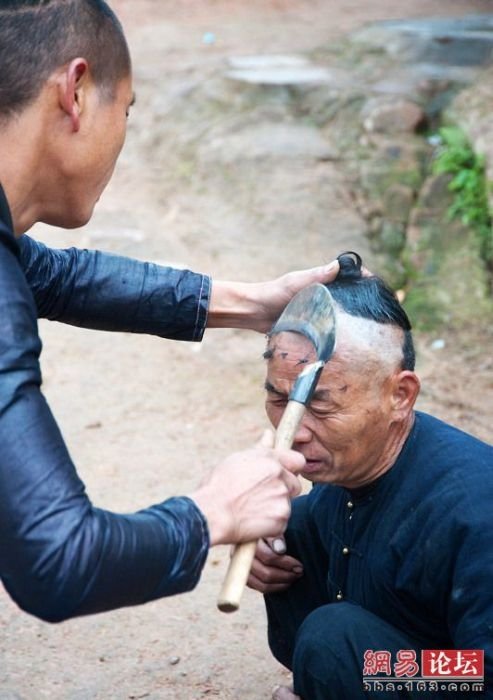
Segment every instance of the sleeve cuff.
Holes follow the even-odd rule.
[[[202,281],[198,297],[197,312],[195,325],[192,340],[198,342],[202,340],[207,324],[209,308],[212,282],[210,277],[206,275],[202,275]]]

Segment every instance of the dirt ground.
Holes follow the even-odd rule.
[[[89,228],[67,233],[39,227],[36,234],[54,245],[83,245],[206,271],[219,279],[260,280],[298,267],[315,265],[350,247],[361,251],[371,261],[361,224],[344,193],[343,183],[333,163],[322,163],[325,191],[313,192],[311,168],[297,163],[295,177],[288,168],[260,170],[251,182],[238,177],[229,188],[207,162],[191,175],[171,152],[174,141],[184,135],[168,106],[191,85],[203,83],[223,66],[227,57],[243,54],[305,51],[323,44],[372,20],[404,16],[460,14],[491,9],[487,0],[416,0],[412,3],[383,0],[332,0],[212,1],[112,0],[126,27],[134,57],[137,103],[130,118],[128,141],[113,180]],[[98,506],[121,512],[133,511],[173,495],[188,493],[221,457],[256,440],[266,425],[262,404],[262,336],[237,331],[210,331],[202,344],[179,344],[153,338],[110,335],[42,323],[44,387],[91,497]],[[227,550],[212,550],[200,584],[194,592],[148,605],[51,626],[22,614],[4,593],[0,593],[0,700],[121,700],[145,698],[152,700],[193,700],[206,697],[240,700],[269,699],[272,686],[288,679],[286,672],[270,657],[266,642],[262,598],[247,590],[240,613],[226,617],[215,609],[216,596],[226,567]],[[493,368],[492,329],[473,327],[460,332],[418,336],[419,372],[424,384],[419,407],[492,442]],[[324,199],[323,215],[315,216],[311,203]],[[285,234],[297,227],[304,235]]]

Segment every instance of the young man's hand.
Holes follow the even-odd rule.
[[[291,509],[290,501],[302,490],[297,476],[305,466],[305,459],[300,453],[290,450],[275,450],[270,447],[265,447],[265,443],[255,448],[233,454],[216,467],[204,485],[190,496],[196,503],[204,515],[208,523],[211,545],[222,544],[235,544],[247,541],[253,541],[264,537],[281,535],[285,530]]]
[[[308,285],[316,283],[331,283],[336,277],[339,270],[339,264],[337,260],[327,265],[304,270],[291,272],[271,281],[259,283],[244,283],[213,281],[207,326],[211,328],[217,327],[230,328],[243,328],[265,333],[269,331],[288,303],[295,294]]]

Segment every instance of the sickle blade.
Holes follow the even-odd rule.
[[[293,297],[269,333],[269,337],[284,331],[295,332],[303,335],[309,339],[315,348],[318,360],[326,363],[334,351],[336,336],[336,326],[334,305],[335,303],[328,289],[323,284],[314,284],[303,289]]]

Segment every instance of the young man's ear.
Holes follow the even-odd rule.
[[[70,119],[71,127],[74,132],[78,132],[80,128],[80,116],[84,108],[85,92],[87,88],[89,79],[88,64],[86,60],[82,58],[74,58],[65,69],[58,82],[59,102],[62,109]]]
[[[408,370],[404,370],[395,375],[393,382],[392,400],[392,409],[404,419],[413,408],[420,390],[420,380],[414,372]]]

